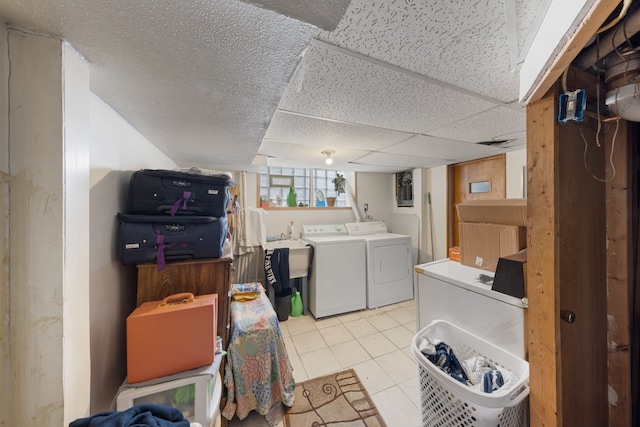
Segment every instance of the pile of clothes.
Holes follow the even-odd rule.
[[[474,356],[460,362],[449,345],[439,340],[430,340],[426,337],[421,337],[417,347],[427,358],[431,362],[454,379],[459,382],[480,391],[487,393],[491,393],[501,388],[506,384],[512,384],[518,380],[517,375],[506,369],[495,365],[482,356]]]
[[[68,427],[189,427],[191,423],[187,419],[183,418],[183,414],[179,409],[167,406],[152,404],[141,404],[132,407],[124,411],[105,411],[86,418],[78,419],[70,423]]]

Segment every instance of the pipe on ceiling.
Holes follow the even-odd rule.
[[[602,59],[637,33],[640,32],[640,9],[630,15],[600,40],[599,44],[594,44],[578,56],[572,65],[583,70],[587,70],[600,59]]]

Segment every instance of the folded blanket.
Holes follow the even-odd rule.
[[[163,405],[147,404],[140,404],[132,407],[124,411],[109,411],[98,413],[89,417],[76,420],[70,423],[68,427],[128,427],[132,426],[139,427],[190,427],[190,422],[183,418],[183,414],[179,409]]]

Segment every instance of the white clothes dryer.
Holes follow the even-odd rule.
[[[314,250],[308,296],[308,309],[317,318],[350,312],[366,308],[366,274],[365,241],[362,237],[356,237],[348,236],[344,224],[325,224],[321,225],[303,225],[302,239],[313,246]]]
[[[360,222],[345,224],[348,236],[365,238],[366,252],[367,274],[366,306],[370,309],[413,299],[413,268],[411,236],[389,233],[384,222]]]

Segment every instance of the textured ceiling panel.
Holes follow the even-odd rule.
[[[520,136],[526,129],[526,112],[523,110],[519,111],[508,107],[497,107],[493,109],[462,120],[452,125],[429,131],[429,135],[444,138],[476,143],[477,142],[496,140],[509,139]]]
[[[241,0],[253,4],[278,12],[282,14],[311,24],[325,30],[330,31],[334,29],[344,14],[351,0],[332,0],[331,2],[314,0],[305,0],[292,2],[291,0]]]
[[[388,153],[419,156],[435,159],[441,159],[450,161],[459,159],[463,152],[466,159],[471,158],[477,158],[489,156],[497,153],[498,151],[495,147],[439,138],[422,135],[417,135],[409,139],[387,148],[381,151]]]
[[[264,140],[261,146],[258,154],[269,156],[269,165],[280,166],[287,166],[291,164],[282,162],[293,161],[297,167],[305,167],[326,168],[325,157],[321,152],[321,147],[317,147],[306,145],[293,144],[270,140]],[[332,157],[334,161],[331,167],[340,169],[344,167],[347,163],[359,159],[368,154],[368,152],[359,150],[347,149],[336,150]]]
[[[461,117],[468,117],[493,107],[495,104],[399,72],[345,55],[323,47],[311,45],[295,73],[279,105],[279,109],[389,129],[418,133],[423,130],[445,125]]]
[[[507,104],[518,98],[518,75],[511,72],[515,58],[526,50],[551,0],[334,0],[330,1],[244,0],[109,0],[0,0],[0,18],[14,28],[64,39],[90,62],[91,89],[152,143],[181,165],[220,170],[253,170],[251,163],[258,150],[272,161],[297,165],[324,166],[321,150],[335,149],[337,163],[347,170],[379,171],[386,172],[445,164],[524,147],[524,111]],[[508,139],[508,143],[490,147],[462,144],[461,141]]]
[[[195,0],[184,2],[115,0],[106,2],[100,0],[70,1],[7,0],[0,3],[0,14],[12,24],[32,30],[63,37],[91,62],[91,89],[153,143],[178,163],[209,168],[219,168],[231,164],[249,164],[253,158],[290,77],[317,28],[271,11],[237,1],[219,0]]]
[[[518,76],[510,71],[508,36],[504,0],[450,0],[441,2],[402,0],[353,0],[345,16],[333,32],[320,32],[318,37],[330,43],[466,89],[505,102],[517,99],[518,91]],[[531,15],[523,12],[520,27],[526,27],[525,19]]]
[[[372,153],[354,162],[367,165],[394,166],[404,168],[413,168],[417,167],[422,168],[429,168],[438,166],[449,163],[440,159],[433,159],[425,157],[419,157],[407,155],[408,156],[402,155],[379,153]]]
[[[343,148],[350,148],[364,150],[377,150],[406,139],[413,134],[366,126],[350,124],[328,120],[324,120],[278,111],[273,118],[264,139],[278,140],[286,142],[324,147],[338,151]]]

